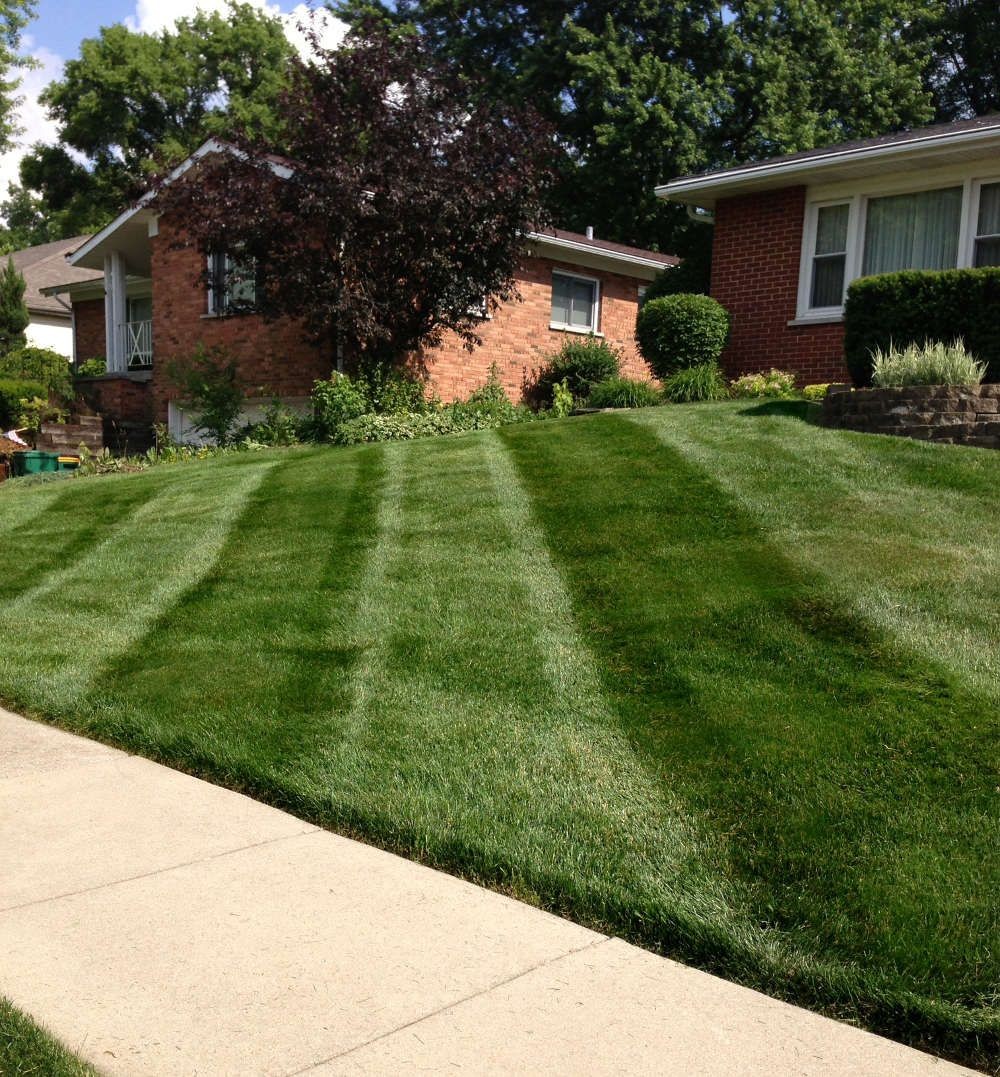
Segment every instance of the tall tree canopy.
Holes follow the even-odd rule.
[[[916,31],[935,37],[934,61],[928,73],[928,84],[934,95],[938,116],[942,120],[972,117],[1000,110],[1000,7],[995,0],[940,0],[940,8]]]
[[[0,210],[8,220],[9,240],[14,246],[46,241],[94,229],[113,216],[144,181],[157,161],[181,159],[211,134],[224,133],[235,124],[266,135],[275,134],[275,103],[285,85],[292,50],[280,21],[245,3],[233,3],[226,14],[201,12],[177,22],[173,29],[153,34],[133,32],[119,23],[102,29],[98,37],[83,40],[79,58],[68,61],[62,78],[46,87],[41,99],[59,128],[58,146],[37,145],[20,163],[20,186],[14,186]]]
[[[11,149],[15,136],[20,133],[16,112],[20,82],[18,69],[31,65],[31,60],[21,54],[23,30],[34,17],[36,7],[35,0],[0,0],[0,153]]]
[[[552,211],[561,223],[580,229],[591,223],[606,237],[676,250],[691,242],[683,213],[653,197],[654,185],[689,170],[798,149],[927,121],[934,110],[923,77],[930,61],[929,19],[939,0],[549,0],[508,4],[498,0],[394,0],[345,0],[339,12],[350,21],[378,15],[397,24],[410,24],[426,34],[436,52],[466,71],[489,72],[483,91],[501,98],[532,101],[555,124],[563,152],[560,183],[553,189]],[[925,32],[909,32],[920,21]]]
[[[381,25],[359,29],[336,51],[317,50],[315,64],[292,60],[290,88],[278,105],[282,156],[276,164],[273,140],[248,130],[236,138],[241,153],[224,152],[202,160],[194,181],[162,182],[156,201],[166,220],[184,221],[180,245],[193,240],[211,258],[213,295],[246,296],[247,267],[257,266],[253,304],[266,317],[300,318],[316,339],[332,349],[347,341],[360,364],[384,363],[438,342],[447,329],[473,345],[483,313],[516,296],[514,273],[523,256],[523,232],[545,222],[542,199],[549,177],[552,131],[528,108],[492,103],[475,84],[432,56],[415,34],[387,32]]]

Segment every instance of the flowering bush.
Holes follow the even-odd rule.
[[[817,383],[804,386],[802,390],[802,395],[807,401],[816,402],[822,401],[825,397],[829,388],[829,383]]]
[[[746,374],[734,380],[729,387],[733,397],[752,398],[768,398],[787,399],[796,396],[794,374],[773,368],[765,373]]]

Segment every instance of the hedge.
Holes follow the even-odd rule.
[[[871,351],[934,341],[950,342],[959,336],[973,355],[987,364],[986,382],[1000,381],[1000,267],[936,271],[905,271],[862,278],[849,285],[845,310],[845,358],[855,384],[862,386],[871,384]]]
[[[48,392],[46,386],[39,382],[25,379],[0,379],[0,433],[13,427],[17,424],[22,411],[21,400],[37,398],[47,398]]]

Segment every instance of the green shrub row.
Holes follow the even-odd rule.
[[[43,397],[53,396],[68,401],[73,395],[71,367],[66,357],[49,349],[33,347],[24,347],[0,356],[0,379],[26,380],[42,385],[43,389],[39,395]]]
[[[21,378],[9,378],[5,377],[0,380],[0,431],[4,431],[19,425],[25,409],[23,401],[30,401],[36,398],[47,398],[48,393],[45,385],[40,382]]]
[[[850,284],[845,307],[845,358],[855,385],[871,385],[873,354],[878,350],[904,349],[907,345],[961,338],[971,353],[986,364],[986,381],[1000,381],[1000,267],[936,271],[906,271],[862,278]]]

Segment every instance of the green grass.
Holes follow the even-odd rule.
[[[5,999],[0,996],[0,1074],[4,1077],[97,1077],[97,1071],[74,1056]]]
[[[0,488],[0,545],[17,550],[0,582],[0,595],[19,628],[0,653],[0,698],[19,708],[246,791],[338,830],[376,842],[754,986],[982,1067],[999,1057],[1000,729],[1000,533],[995,512],[1000,454],[816,429],[800,420],[804,405],[737,402],[588,417],[399,445],[275,452],[53,486]]]

